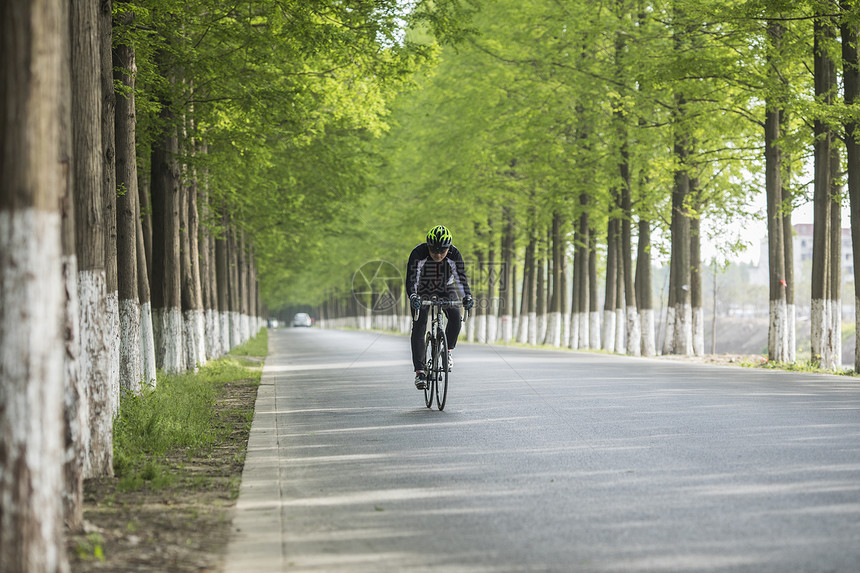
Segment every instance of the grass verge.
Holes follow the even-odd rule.
[[[197,372],[174,375],[159,374],[156,389],[137,396],[124,396],[114,426],[114,459],[115,477],[92,479],[85,482],[85,531],[68,534],[68,553],[73,571],[175,571],[179,573],[215,569],[229,537],[230,510],[238,494],[257,391],[268,346],[267,331],[263,331],[243,346],[232,351],[230,356],[209,362]],[[239,352],[245,359],[234,358]]]

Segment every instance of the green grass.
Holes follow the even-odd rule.
[[[229,351],[229,354],[235,356],[244,356],[265,357],[268,353],[268,329],[263,328],[259,334],[245,343]]]
[[[172,375],[158,372],[156,390],[145,390],[140,396],[126,395],[121,399],[120,414],[114,421],[114,468],[121,489],[138,489],[145,484],[156,489],[169,485],[175,478],[165,465],[164,458],[169,452],[181,450],[192,456],[205,453],[231,433],[232,428],[216,423],[216,398],[228,382],[245,381],[250,384],[260,384],[261,369],[247,367],[234,358],[228,357],[209,362],[198,371]],[[267,334],[265,330],[239,348],[244,356],[266,357],[267,349]]]

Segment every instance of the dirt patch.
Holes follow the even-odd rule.
[[[67,536],[67,546],[72,573],[95,571],[181,573],[219,571],[229,537],[232,512],[238,493],[258,386],[246,380],[226,384],[216,402],[216,424],[233,429],[225,440],[204,454],[191,457],[181,451],[173,452],[160,462],[173,478],[155,488],[151,483],[136,491],[121,491],[117,478],[87,480],[84,487],[85,504],[84,509],[85,531]]]

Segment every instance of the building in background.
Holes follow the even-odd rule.
[[[813,224],[794,224],[793,249],[795,281],[810,279],[806,276],[809,271],[804,272],[811,264],[813,252]],[[853,251],[851,237],[849,228],[841,228],[841,235],[842,251],[841,255],[842,265],[842,283],[853,281],[854,277]],[[768,286],[769,280],[768,261],[769,263],[767,236],[760,240],[760,256],[759,263],[750,270],[750,284]]]

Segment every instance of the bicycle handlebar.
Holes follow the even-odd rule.
[[[433,299],[421,299],[421,306],[456,307],[463,307],[462,301],[457,300],[443,299],[431,300]],[[472,309],[465,310],[461,319],[464,324],[472,313]],[[418,317],[413,308],[413,320],[417,321]]]

